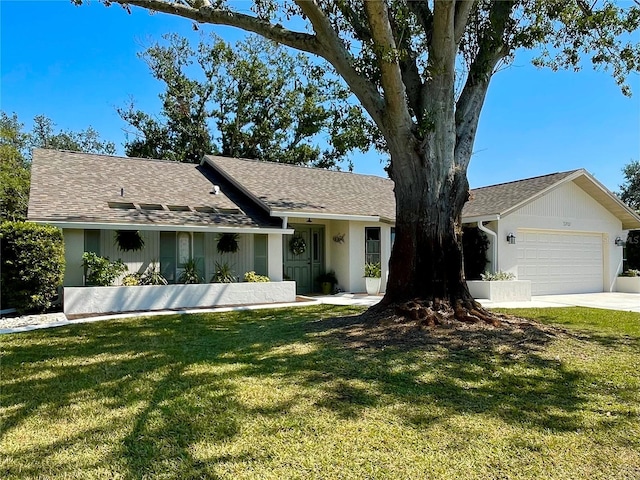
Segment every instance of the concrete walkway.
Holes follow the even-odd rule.
[[[382,299],[382,295],[371,296],[364,294],[341,293],[335,295],[300,297],[304,300],[293,303],[211,308],[212,309],[197,309],[145,312],[135,312],[101,316],[70,320],[62,313],[39,315],[33,315],[26,317],[0,318],[0,334],[24,332],[39,329],[85,323],[91,323],[105,320],[149,316],[222,312],[291,307],[301,307],[320,304],[373,306]],[[542,308],[576,306],[605,309],[640,312],[640,294],[618,293],[603,293],[534,296],[531,301],[515,302],[494,302],[484,299],[477,299],[485,308]]]

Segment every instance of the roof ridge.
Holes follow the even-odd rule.
[[[470,189],[473,191],[481,190],[489,188],[493,188],[499,186],[518,183],[539,179],[552,176],[565,174],[567,175],[575,173],[579,171],[584,170],[582,167],[578,169],[570,170],[561,172],[557,172],[531,177],[505,182],[477,187]]]
[[[44,148],[38,147],[33,150],[41,150],[47,152],[59,152],[67,154],[72,154],[99,157],[105,157],[111,159],[131,160],[135,160],[173,164],[177,164],[190,165],[196,167],[199,165],[198,163],[182,162],[174,160],[140,157],[133,157],[118,155],[113,155],[98,153],[75,151],[74,150],[58,149]]]
[[[355,175],[361,177],[371,177],[388,181],[392,181],[391,179],[373,174],[360,173],[352,171],[334,170],[311,166],[293,164],[278,162],[255,159],[251,159],[238,157],[228,157],[220,155],[206,154],[205,157],[219,158],[243,161],[248,162],[277,165],[283,167],[300,168],[302,169],[340,174]]]

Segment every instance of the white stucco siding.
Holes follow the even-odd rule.
[[[541,243],[555,237],[558,241],[570,246],[559,246],[556,252],[561,252],[563,247],[568,251],[576,251],[589,259],[584,259],[583,267],[593,273],[594,262],[602,262],[601,291],[612,291],[622,260],[622,248],[615,246],[613,242],[617,235],[621,235],[621,221],[574,183],[570,182],[557,188],[513,213],[502,217],[499,222],[498,233],[499,269],[519,275],[519,253],[523,255],[522,248],[518,248],[519,241],[528,233],[537,233]],[[602,246],[599,261],[594,252],[594,242],[600,242]],[[509,233],[516,234],[516,245],[508,244],[506,238]],[[590,289],[575,281],[575,291]],[[574,269],[570,274],[578,278],[580,269]],[[533,284],[531,292],[535,295],[539,290]],[[548,258],[549,263],[553,262],[553,258]],[[568,269],[564,262],[562,268]],[[568,276],[565,281],[571,282]]]
[[[349,222],[341,220],[333,220],[328,223],[326,230],[326,260],[327,269],[335,271],[338,282],[338,286],[346,291],[352,291],[351,282],[349,252],[349,247],[352,240],[349,229]],[[341,243],[337,243],[332,238],[337,235],[343,235],[344,241]]]
[[[355,222],[349,222],[349,276],[350,282],[347,291],[356,292],[362,292],[366,291],[365,280],[363,276],[364,272],[365,254],[365,228],[369,227],[380,228],[381,240],[381,259],[382,279],[380,288],[380,292],[386,291],[386,281],[388,277],[388,265],[391,248],[391,225],[371,222]]]

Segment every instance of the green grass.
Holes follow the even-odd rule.
[[[1,336],[0,419],[0,479],[127,479],[132,478],[309,479],[632,479],[640,476],[640,314],[574,308],[523,311],[517,313],[561,326],[568,332],[551,335],[536,331],[526,333],[442,331],[401,344],[368,337],[332,318],[360,312],[355,308],[322,306],[299,309],[128,319]]]

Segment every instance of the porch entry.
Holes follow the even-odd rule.
[[[290,225],[290,227],[296,229],[294,235],[283,235],[283,263],[285,279],[295,280],[296,284],[296,294],[304,294],[319,291],[319,286],[315,279],[323,272],[324,266],[324,254],[325,250],[324,239],[324,226],[302,225]],[[291,251],[290,242],[294,236],[299,236],[304,240],[306,247],[304,252],[299,254],[295,254]]]

